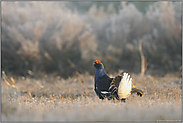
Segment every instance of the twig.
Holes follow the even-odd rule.
[[[141,58],[141,75],[143,76],[147,68],[147,63],[142,50],[142,40],[139,40],[139,50]]]

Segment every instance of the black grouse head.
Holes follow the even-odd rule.
[[[95,60],[94,64],[93,62],[95,68],[98,69],[99,68],[103,68],[103,65],[100,60]]]

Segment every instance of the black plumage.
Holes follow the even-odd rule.
[[[94,65],[95,69],[96,67],[95,76],[95,89],[94,89],[96,93],[99,98],[100,99],[104,99],[105,97],[109,99],[108,100],[116,98],[118,100],[120,100],[119,96],[118,95],[118,91],[119,85],[123,77],[123,72],[115,77],[116,78],[110,78],[106,73],[104,69],[104,67],[100,60],[95,60]],[[141,96],[143,95],[143,91],[139,89],[138,89],[134,86],[132,86],[131,94],[134,93],[138,93],[136,94]],[[105,94],[101,92],[105,91]],[[125,101],[125,99],[121,99],[123,101]]]

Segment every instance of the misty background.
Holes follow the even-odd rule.
[[[32,73],[36,78],[46,74],[58,75],[65,78],[75,75],[86,73],[93,75],[95,70],[93,66],[94,60],[99,59],[104,63],[104,66],[107,73],[111,73],[116,72],[121,69],[130,73],[140,73],[141,65],[141,57],[139,53],[139,40],[142,40],[142,48],[147,64],[147,69],[145,74],[158,75],[164,75],[168,73],[174,73],[179,71],[182,61],[182,39],[181,35],[182,31],[181,19],[182,17],[181,2],[169,2],[169,1],[153,2],[86,2],[46,1],[7,2],[3,0],[2,5],[2,22],[1,65],[2,71],[4,71],[8,74],[19,76],[27,76]]]

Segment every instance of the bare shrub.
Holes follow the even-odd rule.
[[[142,38],[142,50],[147,61],[147,74],[155,74],[178,71],[181,64],[181,28],[181,9],[180,2],[168,2],[164,1],[160,2],[155,2],[155,4],[150,6],[144,14],[137,9],[133,3],[126,4],[126,2],[121,2],[121,9],[115,9],[111,3],[105,10],[102,6],[97,8],[95,4],[92,5],[88,12],[80,13],[75,9],[71,7],[75,5],[68,2],[3,2],[2,4],[2,69],[8,72],[19,75],[27,75],[27,71],[30,70],[36,73],[41,72],[59,74],[66,77],[76,74],[76,72],[83,73],[87,71],[91,74],[95,73],[92,65],[93,59],[101,59],[106,67],[106,70],[112,72],[116,71],[120,68],[126,70],[124,71],[139,73],[140,71],[140,55],[138,51],[138,40]]]
[[[160,68],[161,71],[170,71],[177,70],[179,66],[180,68],[181,62],[181,48],[182,50],[181,43],[181,23],[176,20],[175,15],[174,4],[171,2],[162,2],[159,4],[157,3],[150,7],[146,13],[145,16],[146,21],[145,25],[146,25],[145,31],[146,33],[142,38],[144,46],[143,48],[145,52],[144,52],[147,57],[147,62],[149,63],[148,68],[151,69],[156,69]]]
[[[63,5],[65,4],[60,4],[41,2],[11,2],[9,3],[3,2],[3,13],[2,11],[3,21],[2,25],[3,27],[3,51],[2,49],[3,57],[3,68],[7,66],[5,61],[11,59],[7,59],[3,56],[9,56],[6,51],[10,46],[4,45],[6,44],[12,42],[19,44],[19,49],[12,49],[12,52],[16,54],[18,57],[23,58],[22,63],[26,69],[22,72],[22,68],[20,68],[21,73],[26,73],[30,68],[33,72],[44,71],[50,73],[55,71],[66,77],[73,74],[77,71],[82,72],[87,71],[82,68],[93,60],[97,51],[97,45],[95,41],[95,36],[94,36],[89,24],[88,24],[82,20],[82,16],[72,12]],[[15,21],[10,18],[11,13],[16,13],[11,18],[15,18]],[[18,60],[12,65],[15,66],[19,64]],[[46,7],[42,7],[43,3]],[[56,12],[52,12],[56,9]],[[17,74],[21,74],[18,71]],[[7,40],[9,37],[9,42]],[[16,68],[13,69],[16,70]]]
[[[105,63],[106,66],[108,66],[107,70],[115,70],[122,68],[127,71],[134,72],[140,72],[140,55],[138,52],[138,40],[142,39],[143,48],[142,49],[145,54],[143,55],[147,56],[147,73],[153,74],[165,71],[169,72],[172,71],[178,71],[181,64],[181,25],[180,12],[181,14],[180,6],[175,2],[166,2],[157,2],[153,5],[148,8],[145,15],[136,9],[133,4],[126,5],[125,1],[121,4],[123,9],[120,10],[116,13],[111,15],[106,13],[104,13],[106,19],[104,21],[103,16],[99,17],[97,15],[93,16],[93,15],[89,10],[90,23],[92,23],[93,30],[95,30],[98,43],[98,48],[101,53],[101,58]],[[95,7],[91,8],[91,10],[94,13],[99,10]]]

